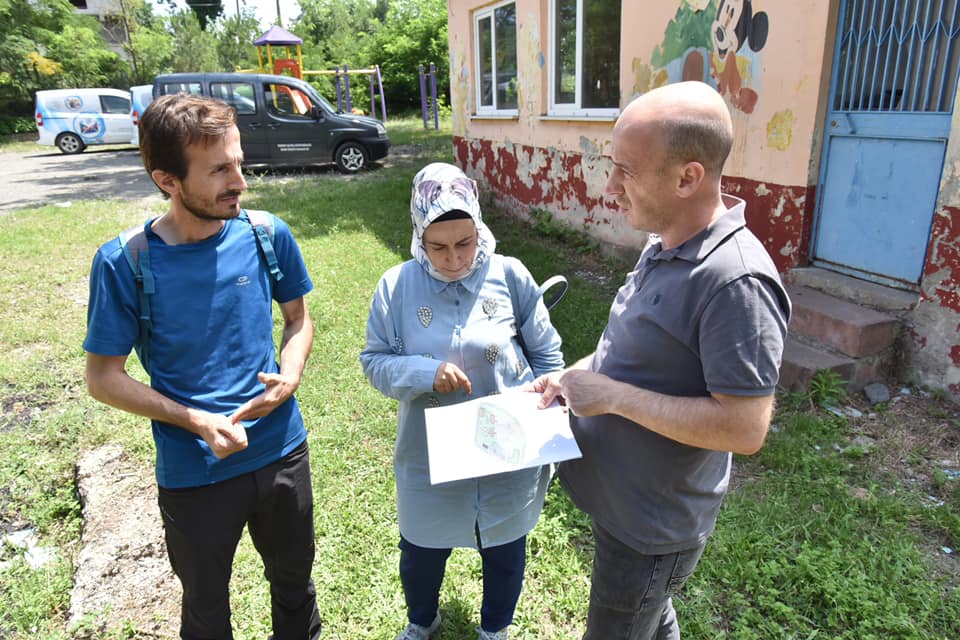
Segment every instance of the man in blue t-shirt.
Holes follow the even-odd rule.
[[[533,387],[543,393],[541,407],[560,395],[572,412],[571,426],[583,454],[581,459],[560,463],[559,478],[577,506],[591,515],[596,546],[585,640],[678,640],[680,635],[672,598],[695,569],[714,526],[729,480],[732,452],[751,454],[761,449],[769,427],[791,305],[773,263],[760,242],[745,226],[745,202],[721,192],[721,171],[734,139],[728,106],[714,89],[701,82],[684,82],[657,88],[640,96],[624,109],[613,130],[612,169],[605,193],[615,198],[633,227],[655,234],[617,295],[595,351],[565,371],[538,379]]]
[[[90,394],[101,402],[152,419],[159,501],[170,562],[183,587],[180,637],[187,639],[232,639],[228,585],[235,551],[245,524],[264,563],[271,589],[273,636],[276,640],[303,640],[319,637],[321,625],[311,573],[314,557],[313,498],[305,427],[295,396],[313,342],[313,327],[304,299],[313,286],[288,225],[268,215],[272,249],[282,277],[273,274],[250,221],[240,207],[240,194],[247,188],[241,169],[243,154],[234,109],[218,100],[182,94],[157,98],[140,119],[141,154],[148,173],[171,205],[166,213],[146,223],[137,266],[148,269],[155,286],[148,298],[151,327],[146,345],[138,343],[139,316],[144,306],[133,270],[117,238],[98,250],[91,267],[87,338],[87,383]],[[127,374],[124,363],[135,346],[151,379],[148,387]],[[278,302],[284,323],[278,364],[273,337],[272,301]]]

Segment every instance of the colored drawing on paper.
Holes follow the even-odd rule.
[[[520,464],[524,459],[526,444],[526,439],[521,425],[511,413],[499,407],[486,403],[481,403],[477,409],[477,418],[475,436],[475,442],[476,446],[504,461],[513,464]]]

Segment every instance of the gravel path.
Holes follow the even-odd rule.
[[[138,150],[132,147],[99,149],[94,147],[75,155],[65,155],[54,149],[0,154],[0,212],[77,200],[104,198],[136,199],[159,196],[159,192],[149,179],[141,163]]]

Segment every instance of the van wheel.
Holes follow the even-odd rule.
[[[67,154],[75,154],[84,151],[86,145],[85,144],[80,137],[72,133],[62,133],[56,140],[56,144],[62,153]]]
[[[335,160],[338,170],[343,173],[355,173],[366,167],[367,163],[367,151],[363,146],[356,142],[351,141],[343,144],[338,148],[335,154]]]

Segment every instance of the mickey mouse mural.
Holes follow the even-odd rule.
[[[736,54],[745,44],[754,52],[760,51],[766,43],[769,27],[768,15],[764,12],[753,13],[751,0],[720,0],[716,16],[711,26],[713,52],[710,58],[710,75],[721,95],[728,96],[732,105],[744,113],[752,113],[758,100],[756,91],[744,85],[744,77],[749,60]],[[705,80],[704,58],[700,51],[694,49],[689,52],[683,63],[683,80]]]

